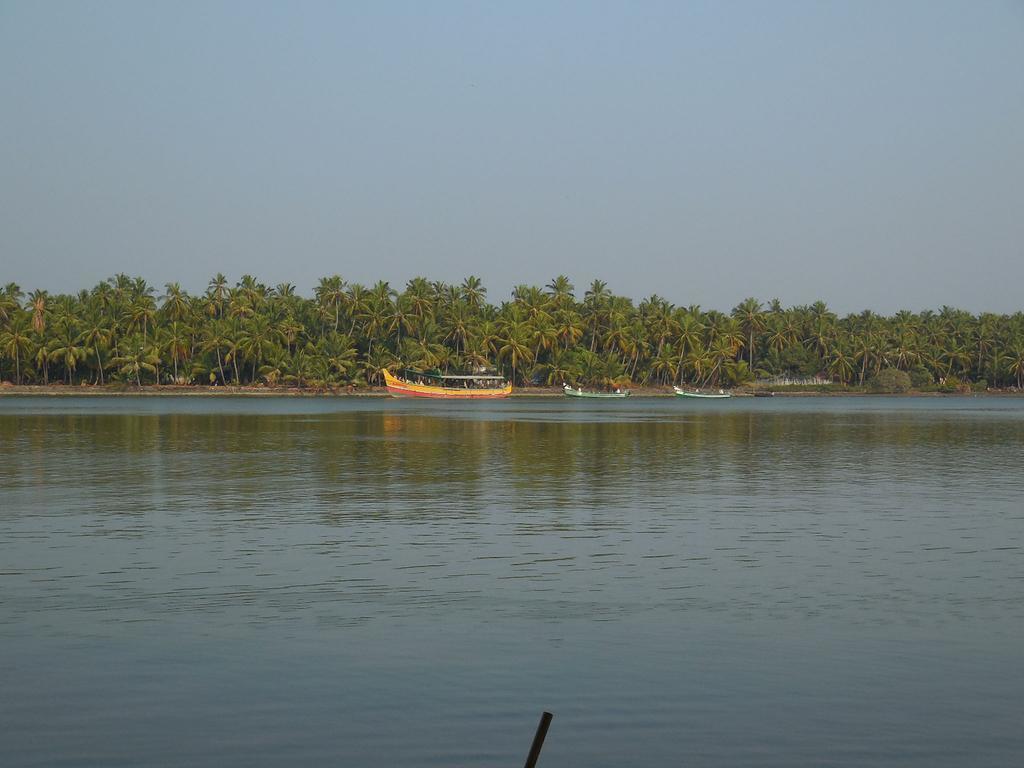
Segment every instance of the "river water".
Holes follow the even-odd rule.
[[[1024,400],[989,398],[736,399],[714,403],[659,399],[603,402],[533,399],[464,404],[361,398],[0,398],[0,766],[513,766],[522,764],[542,709],[555,712],[540,766],[1009,766],[1024,761]]]

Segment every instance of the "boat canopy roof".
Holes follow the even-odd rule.
[[[484,380],[488,381],[503,380],[503,376],[497,373],[474,375],[467,375],[463,374],[453,375],[419,371],[414,369],[402,369],[401,373],[406,374],[426,377],[438,380]]]

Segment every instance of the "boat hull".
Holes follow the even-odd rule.
[[[563,389],[564,394],[569,397],[582,398],[609,399],[621,399],[629,396],[629,392],[621,393],[605,393],[583,392],[567,387]]]
[[[511,383],[502,388],[484,389],[466,389],[416,384],[404,381],[393,376],[385,368],[384,375],[386,388],[389,394],[396,397],[413,397],[433,399],[458,399],[462,400],[473,399],[499,399],[507,397],[511,394],[512,388]]]
[[[727,393],[718,393],[720,394],[707,393],[687,392],[674,387],[674,394],[679,397],[698,399],[726,399],[731,398],[731,394]]]

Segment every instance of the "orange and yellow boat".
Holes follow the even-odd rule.
[[[401,397],[417,397],[447,399],[493,399],[507,397],[512,392],[512,385],[496,374],[486,375],[441,375],[408,370],[402,371],[400,376],[395,376],[385,368],[383,372],[387,390],[391,395]]]

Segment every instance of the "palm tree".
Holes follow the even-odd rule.
[[[544,312],[535,318],[527,324],[527,330],[533,349],[532,358],[538,360],[542,352],[549,352],[556,347],[558,339],[558,330],[552,318]]]
[[[228,280],[223,274],[218,272],[209,282],[206,297],[206,304],[207,312],[211,317],[219,319],[223,317],[223,309],[229,294]]]
[[[511,369],[510,381],[514,383],[522,364],[530,362],[532,355],[529,345],[529,331],[526,323],[513,321],[505,324],[498,342],[498,358],[509,361]]]
[[[1018,339],[1011,348],[1006,357],[1007,363],[1007,373],[1015,375],[1018,389],[1024,388],[1024,340]]]
[[[600,355],[584,348],[580,350],[577,357],[579,372],[579,377],[585,384],[595,385],[602,383],[605,375],[605,362]]]
[[[552,298],[556,308],[562,308],[564,305],[575,302],[573,285],[568,277],[564,275],[558,275],[545,286],[548,290]]]
[[[20,309],[23,293],[18,285],[13,282],[9,282],[0,293],[0,324],[5,324],[9,322],[11,317]]]
[[[652,359],[649,367],[650,375],[663,385],[675,381],[679,368],[678,360],[673,348],[667,346]]]
[[[286,376],[286,380],[294,381],[299,389],[303,389],[306,384],[316,376],[316,367],[317,353],[315,348],[310,342],[305,345],[298,349],[292,358],[292,364],[291,373]]]
[[[222,331],[226,354],[224,360],[232,365],[235,385],[240,387],[243,383],[241,379],[238,364],[239,357],[242,353],[241,345],[244,335],[241,324],[237,321],[229,321],[224,327]]]
[[[273,386],[286,377],[288,371],[291,367],[292,361],[290,356],[287,351],[278,347],[270,350],[266,357],[267,362],[259,367],[259,372],[268,385]]]
[[[472,332],[473,320],[469,305],[461,302],[448,308],[441,319],[441,325],[444,340],[453,342],[455,346],[454,350],[457,355],[460,350],[465,348],[466,343]]]
[[[407,302],[413,321],[411,332],[419,338],[423,339],[423,329],[428,320],[432,320],[434,316],[434,290],[430,283],[423,277],[416,277],[408,281],[403,297]]]
[[[190,306],[187,294],[183,291],[178,283],[174,282],[165,284],[166,294],[162,297],[163,303],[161,310],[172,322],[182,321],[187,317],[190,311]]]
[[[160,359],[154,348],[148,347],[137,338],[125,345],[126,349],[121,356],[114,358],[111,362],[113,366],[117,367],[119,373],[124,376],[135,379],[137,386],[142,387],[141,375],[143,371],[156,375]]]
[[[835,330],[830,319],[824,317],[820,317],[812,321],[812,327],[807,336],[805,342],[809,348],[815,351],[821,359],[827,359],[832,346],[835,334]]]
[[[691,375],[690,380],[699,385],[706,381],[710,376],[709,372],[714,364],[712,353],[705,345],[701,343],[692,348],[687,354],[685,360],[685,369],[680,370],[680,381],[682,381],[682,376],[683,370],[689,371]]]
[[[357,352],[353,338],[343,334],[330,334],[318,345],[318,350],[327,364],[329,370],[341,380],[347,380],[356,366]]]
[[[917,340],[915,336],[912,332],[905,332],[900,334],[893,348],[893,353],[896,363],[897,368],[903,370],[909,370],[912,366],[919,358],[919,354],[917,350]]]
[[[855,334],[850,338],[850,342],[852,350],[851,357],[853,361],[860,361],[859,384],[863,385],[870,362],[876,355],[876,345],[874,337],[867,333]]]
[[[852,359],[841,347],[837,346],[832,351],[828,366],[828,371],[831,376],[839,381],[843,385],[847,384],[853,375],[853,366]]]
[[[265,316],[257,315],[250,321],[245,323],[237,340],[238,349],[250,361],[252,369],[251,378],[252,383],[256,381],[257,366],[261,363],[265,349],[281,340],[279,333]]]
[[[557,337],[562,343],[563,350],[568,350],[576,345],[584,335],[584,327],[582,319],[576,312],[563,309],[556,312],[554,316],[554,321]]]
[[[161,338],[162,346],[171,357],[173,366],[173,378],[175,384],[179,383],[179,360],[187,361],[191,347],[192,329],[179,321],[173,321],[163,332]]]
[[[628,376],[631,381],[635,379],[637,367],[642,356],[646,354],[648,349],[648,343],[646,337],[646,330],[641,322],[635,321],[628,328],[623,337],[623,354],[631,361]]]
[[[287,347],[289,354],[293,351],[295,345],[300,335],[305,329],[304,325],[296,319],[293,314],[288,313],[277,325],[277,332],[284,341]]]
[[[41,371],[44,385],[49,385],[49,341],[44,334],[32,331],[31,336],[31,355],[37,371]]]
[[[361,366],[363,375],[367,382],[381,384],[383,381],[383,369],[391,367],[396,360],[389,350],[382,347],[378,347],[372,351],[368,352],[361,362]]]
[[[735,340],[724,334],[718,336],[713,342],[708,351],[711,364],[704,381],[709,381],[713,384],[717,384],[719,379],[726,371],[726,365],[734,361],[737,348]]]
[[[229,338],[227,324],[223,321],[215,320],[204,331],[203,350],[207,352],[213,351],[216,355],[217,367],[219,371],[221,382],[226,383],[227,381],[223,366],[224,360],[222,356],[222,350],[229,350],[232,342]]]
[[[340,319],[340,310],[345,298],[345,282],[338,274],[333,276],[321,278],[315,291],[315,296],[318,304],[327,314],[333,309],[334,321],[334,331],[338,330]]]
[[[29,296],[29,304],[32,314],[32,326],[33,330],[40,334],[44,333],[46,325],[47,305],[49,297],[48,292],[44,290],[35,290]]]
[[[349,284],[344,300],[345,314],[349,321],[349,331],[354,331],[354,327],[356,320],[366,312],[372,299],[370,292],[363,286],[357,283]]]
[[[21,385],[21,359],[26,357],[31,347],[32,340],[29,331],[29,320],[19,311],[13,309],[8,318],[8,327],[0,335],[0,349],[5,355],[14,359],[15,363],[15,383]]]
[[[478,310],[485,300],[487,290],[484,286],[480,278],[472,275],[464,279],[460,287],[462,298],[471,309]]]
[[[677,323],[678,333],[677,331],[678,358],[675,368],[679,376],[679,382],[681,385],[684,366],[684,359],[687,354],[702,345],[703,339],[704,327],[695,314],[685,310]]]
[[[535,367],[534,374],[539,376],[548,385],[559,385],[567,382],[576,383],[580,375],[580,370],[576,358],[575,352],[555,348],[552,352],[547,361]]]
[[[594,352],[597,346],[599,331],[611,294],[604,281],[594,279],[585,293],[584,306],[590,316],[591,336],[590,351]]]
[[[360,317],[362,335],[366,340],[368,352],[372,350],[375,341],[380,341],[386,337],[388,332],[391,307],[390,302],[385,304],[372,292],[365,309]]]
[[[144,344],[148,343],[148,330],[156,314],[155,304],[151,296],[140,294],[133,299],[127,307],[123,316],[126,327],[130,332],[133,326],[141,330]]]
[[[732,309],[732,317],[737,320],[747,338],[748,365],[752,368],[755,345],[755,335],[764,330],[766,322],[762,306],[755,298],[749,297]]]
[[[62,319],[57,330],[57,334],[48,347],[48,358],[50,362],[58,362],[64,366],[64,382],[70,384],[77,367],[77,363],[86,357],[86,349],[78,344],[78,335],[76,325]]]
[[[655,355],[659,354],[667,340],[680,329],[675,317],[674,307],[668,302],[655,294],[646,299],[640,304],[639,309],[643,325],[651,338],[657,340]]]
[[[100,348],[110,342],[111,331],[107,326],[104,318],[99,312],[94,312],[86,318],[85,325],[77,340],[87,348],[91,348],[95,356],[99,384],[104,384],[103,362],[101,357]]]

